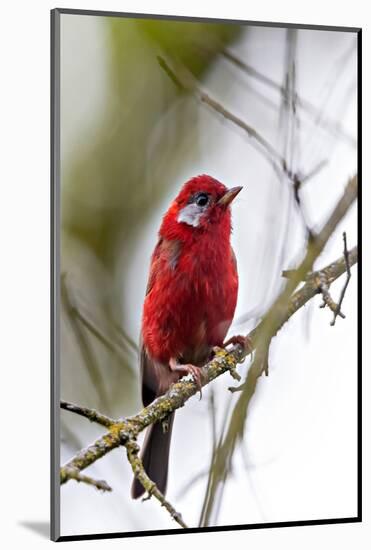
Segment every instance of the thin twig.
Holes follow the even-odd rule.
[[[91,381],[92,386],[96,389],[100,402],[100,407],[107,409],[110,401],[105,387],[104,378],[98,364],[95,352],[92,345],[92,341],[89,337],[77,316],[77,309],[74,291],[69,284],[67,273],[66,272],[61,275],[61,299],[69,321],[72,330],[75,336],[82,357],[86,366],[86,369]]]
[[[321,305],[318,307],[323,308],[325,308],[326,304],[329,309],[335,313],[336,312],[338,308],[338,304],[333,300],[329,291],[329,286],[327,283],[326,279],[324,278],[322,274],[319,279],[319,283],[318,287],[322,295],[323,301]],[[345,318],[345,316],[341,311],[337,311],[339,312],[337,313],[340,317]]]
[[[183,520],[181,514],[175,510],[175,509],[171,504],[159,490],[156,485],[145,472],[143,464],[139,456],[139,446],[134,440],[130,439],[126,444],[127,454],[128,460],[135,476],[140,482],[146,490],[149,496],[154,496],[169,513],[174,520],[183,528],[187,528],[187,526]]]
[[[133,352],[138,353],[138,348],[132,340],[126,333],[120,325],[112,320],[108,319],[113,328],[117,331],[120,341],[119,343],[114,341],[109,337],[103,331],[92,318],[90,314],[86,312],[86,308],[79,304],[71,283],[70,280],[70,276],[65,272],[62,277],[68,296],[68,303],[70,310],[76,317],[107,349],[117,354],[126,362],[127,358],[125,346],[130,346]]]
[[[317,107],[305,99],[301,97],[296,93],[296,104],[302,111],[306,111],[315,121],[316,124],[326,130],[328,130],[333,134],[337,134],[349,144],[353,147],[356,147],[357,141],[352,136],[347,133],[339,122],[323,116],[319,117],[318,115],[319,111]],[[228,50],[224,50],[222,54],[226,59],[245,72],[250,76],[258,80],[267,86],[277,91],[287,100],[287,91],[284,86],[281,85],[244,62],[237,56]]]
[[[228,389],[231,393],[235,393],[243,390],[245,386],[245,382],[244,382],[238,386],[232,386],[228,387]]]
[[[328,163],[328,159],[323,159],[311,170],[307,174],[298,176],[300,177],[301,185],[302,185],[318,174]]]
[[[97,423],[109,429],[115,422],[114,420],[100,413],[93,409],[90,409],[85,407],[81,407],[72,403],[66,402],[68,401],[61,400],[60,405],[61,408],[68,411],[73,412],[88,419],[92,422]]]
[[[113,319],[109,318],[108,321],[112,324],[113,328],[117,331],[119,339],[122,340],[125,345],[130,347],[134,353],[138,354],[139,350],[138,346],[134,341],[127,333],[120,324]]]
[[[158,61],[160,65],[166,73],[177,86],[192,93],[203,103],[207,105],[213,110],[246,132],[248,136],[252,139],[251,143],[265,158],[273,167],[276,172],[280,175],[284,174],[288,175],[284,159],[264,137],[239,117],[232,113],[211,97],[199,87],[197,81],[187,69],[183,66],[177,64],[176,72],[172,69],[167,61],[162,57],[158,55]]]
[[[320,291],[326,304],[333,311],[338,308],[338,304],[333,301],[328,290],[331,284],[338,278],[339,268],[342,270],[342,274],[347,271],[347,280],[349,280],[349,274],[351,266],[357,262],[358,256],[357,246],[347,252],[347,259],[343,256],[336,261],[319,270],[309,273],[303,278],[305,285],[296,293],[292,296],[291,301],[297,307],[301,307],[301,298],[309,292],[314,295]],[[228,390],[232,393],[243,391],[246,386],[246,380],[238,386],[229,387]],[[281,275],[287,278],[291,278],[298,275],[298,270],[284,270]],[[338,315],[345,319],[345,315],[339,311]],[[322,303],[320,307],[325,307]]]
[[[112,488],[108,485],[106,481],[102,480],[96,480],[86,475],[82,474],[78,469],[74,468],[69,468],[68,473],[69,479],[73,479],[79,482],[82,482],[95,487],[99,490],[106,492],[111,492]]]
[[[348,285],[351,277],[351,274],[349,258],[349,253],[347,247],[347,243],[346,232],[343,232],[344,252],[344,256],[347,272],[347,277],[344,285],[342,289],[338,304],[334,313],[334,317],[331,323],[330,322],[331,326],[334,326],[336,321],[337,316],[343,317],[343,314],[341,312],[341,307],[345,294]]]

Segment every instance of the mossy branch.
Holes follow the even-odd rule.
[[[178,523],[184,527],[185,525],[181,517],[158,490],[145,473],[138,455],[138,448],[136,441],[138,434],[151,424],[167,417],[169,413],[183,406],[190,397],[197,393],[198,389],[194,381],[182,380],[172,385],[168,392],[140,411],[137,415],[124,419],[112,420],[91,409],[84,408],[62,401],[61,408],[79,414],[100,425],[108,427],[108,431],[88,447],[82,450],[77,454],[61,468],[60,475],[61,485],[72,479],[89,483],[101,489],[103,484],[109,487],[106,483],[101,481],[99,486],[81,475],[80,472],[119,446],[126,446],[128,458],[134,473],[149,493],[156,497]],[[312,298],[321,291],[317,283],[319,274],[326,278],[328,286],[346,272],[347,268],[344,256],[320,270],[312,273],[303,287],[293,294],[282,320],[282,326],[289,318]],[[215,358],[202,368],[203,374],[203,385],[206,385],[226,372],[233,372],[237,365],[242,362],[250,350],[244,350],[240,345],[234,345],[231,350],[218,349]],[[354,265],[358,259],[357,246],[348,253],[348,261],[350,266]],[[261,323],[249,334],[249,338],[254,345],[260,330]]]
[[[356,263],[358,258],[357,246],[352,249],[337,260],[318,271],[312,271],[313,263],[323,249],[337,224],[348,210],[357,196],[357,178],[353,177],[349,182],[341,198],[329,219],[321,231],[308,245],[307,253],[297,270],[291,271],[284,290],[258,325],[247,335],[246,340],[250,344],[245,347],[237,344],[228,349],[217,348],[213,359],[202,367],[202,385],[205,386],[227,371],[238,380],[236,368],[253,350],[257,349],[255,359],[248,373],[247,381],[242,387],[241,402],[245,411],[255,389],[258,377],[267,369],[267,351],[271,340],[288,320],[315,295],[322,292],[321,287],[325,282],[327,288],[345,272],[349,273],[350,267]],[[183,379],[171,386],[169,390],[135,415],[127,418],[115,420],[93,410],[62,401],[61,408],[80,415],[107,428],[106,433],[86,448],[81,450],[60,469],[60,481],[62,485],[72,479],[88,483],[104,490],[111,490],[106,482],[93,480],[80,474],[82,471],[113,450],[121,446],[125,447],[134,474],[144,486],[150,496],[153,495],[167,510],[178,524],[185,528],[186,526],[181,516],[165,498],[145,472],[138,453],[137,436],[150,425],[166,418],[170,413],[183,406],[200,389],[193,380]],[[240,430],[231,430],[233,437],[233,443],[225,453],[219,451],[219,459],[227,458],[222,468],[223,476]],[[304,285],[295,292],[296,286],[304,280]],[[218,482],[214,480],[212,494]],[[227,436],[223,445],[229,444]],[[210,513],[210,506],[205,515]]]

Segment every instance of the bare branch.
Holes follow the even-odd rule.
[[[109,492],[113,489],[108,485],[106,481],[102,480],[96,480],[92,478],[81,473],[77,468],[71,468],[66,470],[69,479],[73,479],[79,482],[83,482],[87,484],[95,487],[99,490],[105,492]]]
[[[69,312],[73,314],[97,340],[109,350],[115,353],[126,362],[127,360],[127,349],[129,346],[134,353],[138,353],[138,348],[120,325],[112,320],[108,319],[109,322],[116,332],[120,342],[116,342],[109,337],[97,324],[93,319],[91,314],[86,311],[86,307],[83,307],[78,301],[72,284],[70,280],[71,278],[67,272],[62,273],[62,282]]]
[[[86,333],[77,316],[77,309],[75,301],[75,296],[73,290],[68,283],[67,273],[63,273],[61,277],[61,300],[69,320],[70,326],[74,334],[87,370],[89,376],[92,384],[95,388],[99,389],[98,393],[100,401],[101,408],[107,408],[109,404],[109,398],[105,388],[104,380],[97,361],[93,348],[91,344],[91,340]]]
[[[328,130],[333,134],[337,134],[351,146],[356,148],[357,142],[351,135],[350,136],[339,122],[323,116],[319,117],[319,111],[317,107],[305,99],[300,97],[296,92],[295,100],[297,105],[302,111],[306,111],[315,121],[316,124],[326,130]],[[275,90],[281,94],[285,100],[288,100],[287,91],[284,86],[281,85],[244,62],[237,56],[228,50],[224,50],[222,54],[226,59],[250,76],[258,80],[270,88]]]
[[[336,304],[330,294],[328,285],[325,278],[322,276],[319,283],[319,289],[322,294],[323,301],[321,305],[319,307],[324,309],[327,304],[328,308],[336,314],[345,319],[345,315],[340,311],[336,311],[338,310],[338,304]]]
[[[109,429],[115,422],[114,420],[96,411],[96,410],[83,407],[73,404],[63,400],[60,401],[60,407],[65,410],[75,413],[84,417],[88,419],[92,422],[97,423]]]
[[[252,140],[251,143],[266,159],[273,167],[276,172],[280,175],[285,174],[289,176],[284,158],[280,155],[268,141],[251,126],[234,114],[225,108],[218,102],[201,89],[192,74],[183,66],[177,64],[176,71],[172,69],[167,61],[162,57],[158,56],[158,60],[160,65],[166,73],[177,86],[182,88],[187,91],[192,93],[203,103],[207,105],[213,110],[246,132]]]
[[[349,257],[349,253],[347,249],[347,243],[346,232],[343,232],[344,252],[344,257],[346,265],[347,273],[347,277],[345,283],[341,292],[340,298],[336,308],[334,312],[334,317],[331,323],[330,322],[331,326],[334,326],[336,321],[337,316],[345,317],[341,312],[341,307],[345,294],[348,285],[351,277]]]
[[[146,490],[150,498],[153,495],[169,513],[174,520],[183,528],[187,528],[187,526],[183,520],[181,514],[175,510],[175,509],[159,490],[154,482],[149,478],[144,469],[143,464],[139,456],[139,447],[134,440],[129,440],[126,444],[127,454],[128,460],[131,465],[134,474]]]

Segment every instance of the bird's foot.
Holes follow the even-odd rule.
[[[202,396],[202,374],[200,368],[192,364],[180,364],[172,357],[169,362],[170,371],[179,373],[179,379],[190,374],[193,378],[200,392],[200,400]]]
[[[170,425],[169,421],[169,417],[167,417],[161,421],[162,430],[164,434],[167,433],[168,433]]]
[[[241,346],[247,353],[251,353],[253,350],[253,345],[251,340],[247,335],[246,337],[241,335],[234,335],[225,342],[223,344],[223,348],[225,348],[229,345],[231,344],[235,345],[237,344]]]

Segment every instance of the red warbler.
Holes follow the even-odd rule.
[[[143,311],[141,331],[141,379],[142,401],[145,406],[167,391],[171,384],[187,374],[192,374],[200,389],[202,384],[200,367],[209,359],[215,346],[222,346],[233,318],[237,300],[238,278],[235,256],[230,243],[231,227],[231,215],[230,204],[243,187],[228,188],[220,182],[208,175],[200,175],[186,182],[164,216],[159,232],[159,238],[151,259],[150,271]],[[171,413],[166,423],[156,423],[148,428],[141,456],[147,474],[164,495],[166,490],[171,433],[175,413]],[[132,498],[139,498],[145,490],[136,478],[132,486]]]

